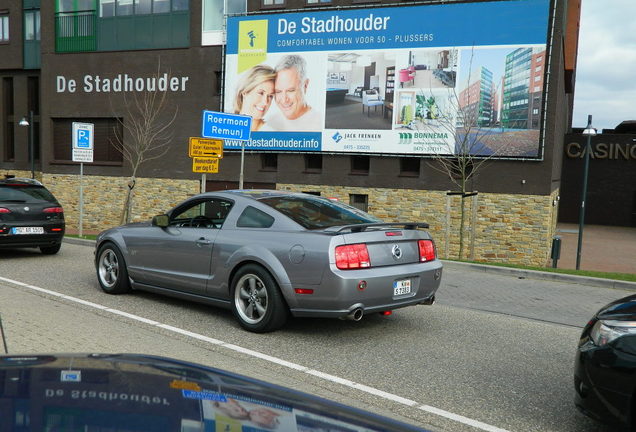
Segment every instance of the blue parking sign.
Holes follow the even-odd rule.
[[[77,137],[77,147],[80,148],[90,148],[90,130],[86,129],[79,129],[77,132],[78,136]]]

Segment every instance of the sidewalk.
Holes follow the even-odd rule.
[[[580,270],[636,274],[636,227],[625,227],[590,225],[585,225],[583,229],[583,235],[581,251]],[[556,235],[561,236],[562,242],[561,256],[556,267],[566,269],[575,269],[577,252],[579,226],[575,224],[558,224]]]

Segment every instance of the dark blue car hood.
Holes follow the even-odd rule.
[[[163,357],[129,354],[57,354],[53,355],[0,356],[0,404],[3,426],[11,430],[50,430],[79,431],[89,430],[164,431],[212,431],[225,430],[249,432],[286,431],[423,431],[418,428],[383,417],[289,389],[216,369]]]

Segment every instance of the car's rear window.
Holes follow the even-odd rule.
[[[56,201],[53,195],[44,187],[35,185],[23,185],[19,184],[15,185],[9,184],[0,184],[0,202],[35,202],[42,201],[55,203]]]
[[[365,223],[371,223],[382,222],[381,220],[358,209],[339,202],[317,197],[285,196],[262,198],[260,201],[266,204],[289,217],[296,222],[307,229],[321,229],[336,226]]]

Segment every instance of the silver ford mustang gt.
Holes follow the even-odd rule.
[[[336,201],[308,194],[260,190],[236,190],[200,194],[188,199],[165,214],[156,216],[149,222],[128,224],[99,233],[96,243],[95,264],[100,287],[107,293],[118,294],[134,289],[150,291],[232,309],[241,326],[252,332],[266,332],[280,328],[290,314],[296,317],[334,317],[360,320],[365,313],[387,313],[394,309],[417,304],[433,304],[442,274],[442,263],[437,259],[435,245],[423,222],[387,223],[355,208]]]

